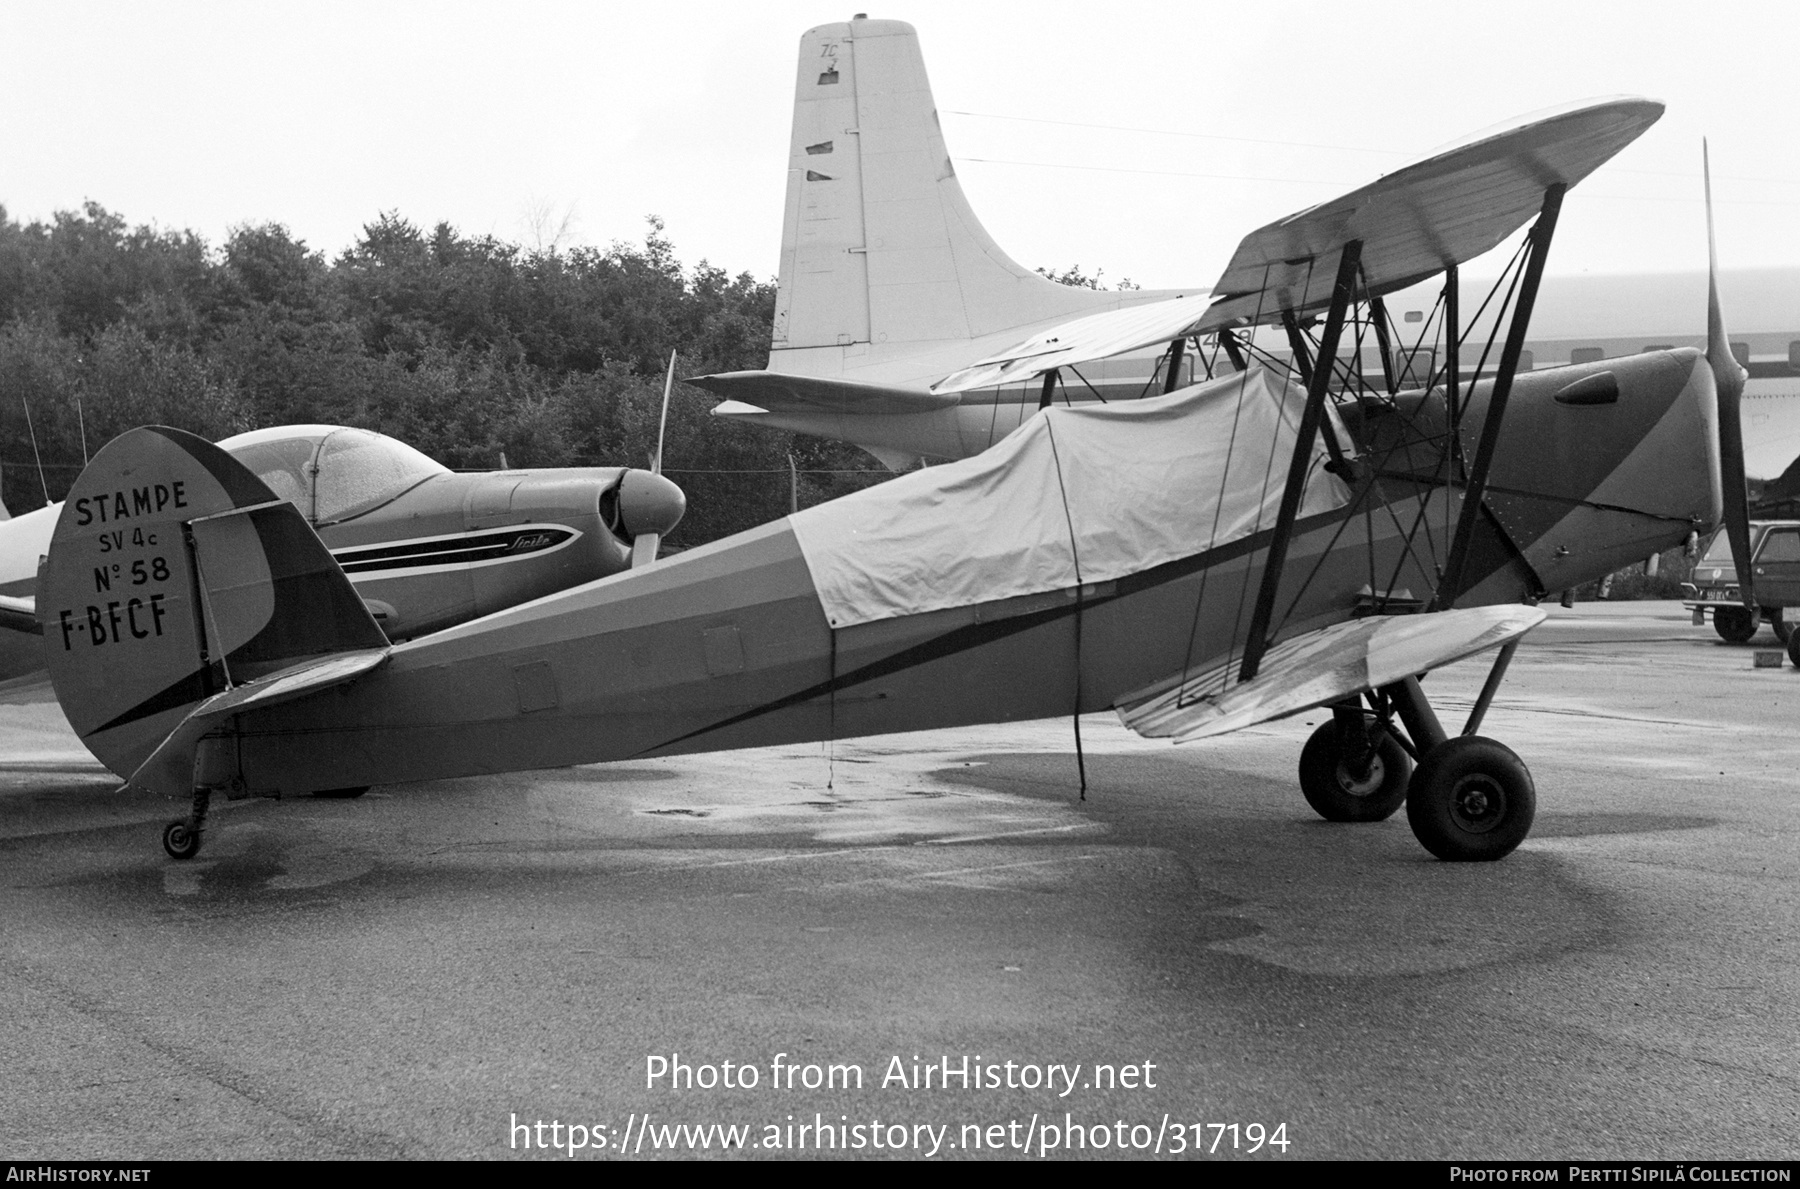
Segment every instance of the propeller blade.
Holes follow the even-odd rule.
[[[644,533],[635,537],[632,543],[630,566],[634,568],[650,564],[656,560],[660,542],[660,534]]]
[[[651,462],[651,472],[660,475],[663,461],[664,436],[666,428],[666,422],[676,365],[677,352],[672,350],[667,373],[659,423],[659,428],[655,454]]]
[[[1724,521],[1734,560],[1740,594],[1746,608],[1756,615],[1757,609],[1752,580],[1746,476],[1741,418],[1741,399],[1748,374],[1733,355],[1724,322],[1718,284],[1718,273],[1711,194],[1709,150],[1703,139],[1703,172],[1709,255],[1708,290],[1708,323],[1706,356],[1714,376],[1717,395]]]

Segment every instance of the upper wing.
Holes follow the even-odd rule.
[[[1535,607],[1504,605],[1412,615],[1354,620],[1304,634],[1277,645],[1265,655],[1258,677],[1236,685],[1236,661],[1123,698],[1116,707],[1123,723],[1146,737],[1173,737],[1178,743],[1210,737],[1310,709],[1378,688],[1517,639],[1543,621],[1547,613]]]
[[[1660,102],[1636,97],[1610,97],[1542,112],[1475,134],[1343,196],[1265,226],[1246,237],[1213,290],[1218,295],[1200,330],[1218,329],[1241,319],[1278,317],[1284,305],[1298,313],[1329,304],[1336,254],[1350,241],[1361,240],[1364,279],[1371,296],[1393,291],[1491,250],[1538,213],[1547,187],[1559,183],[1571,188],[1647,130],[1665,110]]]
[[[855,381],[754,370],[702,376],[683,381],[729,399],[739,400],[772,412],[903,413],[928,412],[960,403],[956,395]]]
[[[1663,104],[1642,98],[1614,98],[1571,105],[1479,133],[1342,196],[1270,224],[1246,236],[1212,292],[1212,304],[1203,311],[1180,299],[1145,304],[1065,322],[967,367],[933,386],[933,392],[950,395],[1235,325],[1278,319],[1284,307],[1299,313],[1328,305],[1339,253],[1350,241],[1361,241],[1363,278],[1370,296],[1394,291],[1489,251],[1536,215],[1551,184],[1575,185],[1637,137],[1661,116]]]

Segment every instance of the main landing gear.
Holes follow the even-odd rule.
[[[1410,826],[1427,851],[1446,861],[1492,861],[1511,853],[1527,836],[1535,814],[1535,789],[1526,765],[1505,745],[1476,734],[1516,647],[1516,641],[1503,646],[1461,736],[1447,737],[1415,676],[1332,706],[1333,719],[1316,730],[1302,750],[1299,766],[1300,785],[1309,804],[1327,820],[1349,822],[1385,820],[1405,803]]]

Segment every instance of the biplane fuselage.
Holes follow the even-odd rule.
[[[1270,535],[1267,531],[1109,582],[832,629],[791,523],[784,520],[631,573],[572,589],[394,648],[386,663],[353,683],[237,716],[233,736],[244,790],[266,795],[1039,717],[1102,710],[1185,665],[1200,669],[1242,646]],[[1681,349],[1517,378],[1460,604],[1516,603],[1595,578],[1711,527],[1720,514],[1713,379],[1699,353]],[[1398,597],[1432,590],[1460,493],[1433,472],[1442,454],[1442,395],[1405,393],[1392,407],[1345,419],[1361,446],[1370,498],[1298,523],[1284,569],[1301,593],[1278,633],[1286,637],[1353,617],[1373,589]],[[1594,375],[1614,377],[1618,399],[1569,404],[1569,386]],[[1484,419],[1486,391],[1472,393],[1463,432],[1474,435]],[[173,726],[146,720],[147,739]]]

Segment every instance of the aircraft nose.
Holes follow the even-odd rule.
[[[1626,459],[1610,473],[1590,497],[1593,503],[1684,521],[1705,532],[1720,521],[1722,510],[1719,409],[1715,377],[1705,358],[1690,349],[1667,353],[1670,360],[1682,368],[1681,386],[1656,419],[1644,426],[1642,435]],[[1655,407],[1663,403],[1650,398],[1649,389],[1662,383],[1656,369],[1619,369],[1620,403]]]
[[[646,470],[630,469],[621,477],[617,496],[620,528],[629,539],[648,534],[663,536],[671,532],[684,516],[686,504],[685,496],[681,489],[666,477]]]

